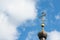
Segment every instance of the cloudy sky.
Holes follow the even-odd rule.
[[[41,25],[40,27],[41,23],[41,19],[39,18],[41,15],[41,14],[43,10],[46,14],[45,23],[45,31],[46,31],[48,35],[47,40],[60,40],[60,0],[0,0],[0,40],[39,40],[37,35],[39,31],[40,33],[41,29]]]

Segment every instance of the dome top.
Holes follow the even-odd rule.
[[[38,33],[38,35],[39,39],[44,38],[46,39],[47,38],[47,34],[44,30]]]

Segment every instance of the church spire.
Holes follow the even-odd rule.
[[[42,31],[38,33],[38,36],[40,40],[46,40],[47,36],[47,34],[44,30],[45,22],[44,24],[46,14],[44,13],[46,12],[42,12],[42,14],[41,18],[42,22],[41,27],[42,27]]]

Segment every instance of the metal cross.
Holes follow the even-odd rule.
[[[42,24],[44,24],[46,14],[44,13],[46,12],[42,12],[41,21],[42,19]]]

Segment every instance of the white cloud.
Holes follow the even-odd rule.
[[[56,31],[49,32],[48,35],[48,39],[46,40],[60,40],[60,32],[59,32],[55,30]]]
[[[24,21],[29,19],[34,20],[36,16],[35,2],[31,0],[0,0],[0,40],[16,40],[17,39],[17,35],[18,33],[16,27],[17,29],[18,24]]]
[[[36,9],[35,9],[35,3],[34,2],[32,2],[32,0],[30,1],[30,0],[2,0],[2,1],[0,1],[0,2],[2,2],[1,4],[2,4],[2,6],[5,6],[3,8],[4,11],[6,11],[8,14],[17,20],[21,22],[27,19],[34,19],[36,17]],[[2,1],[3,1],[3,2]]]
[[[15,40],[15,37],[17,40],[17,32],[15,26],[11,24],[8,22],[8,18],[5,14],[1,13],[0,14],[0,40]]]
[[[34,31],[30,31],[29,33],[28,31],[28,37],[27,35],[26,40],[38,40],[38,38],[36,34],[38,34]]]
[[[55,17],[56,19],[60,19],[60,15],[56,15]]]

